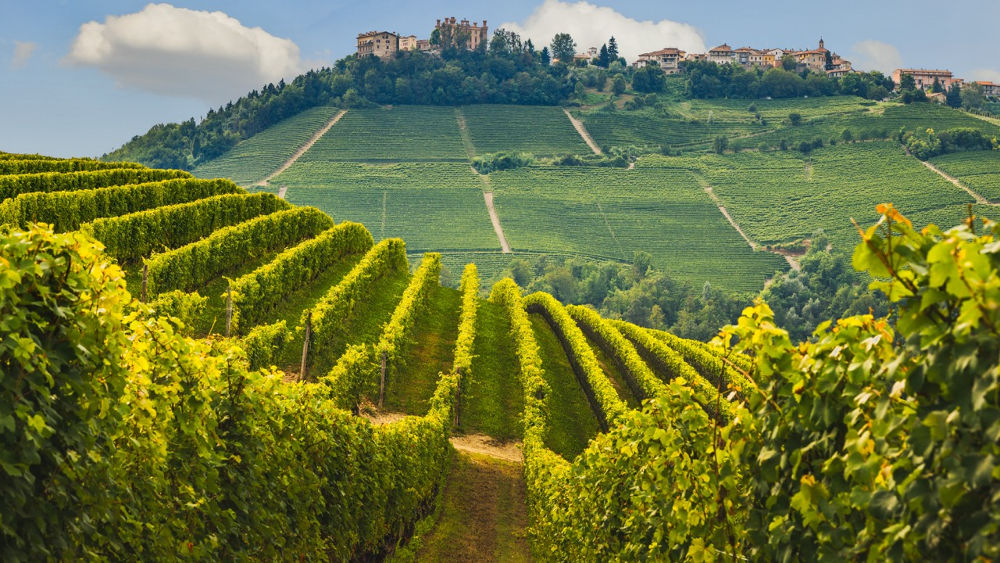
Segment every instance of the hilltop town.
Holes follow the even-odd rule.
[[[829,79],[840,79],[850,74],[866,72],[855,68],[850,61],[827,49],[821,36],[815,49],[808,49],[733,47],[725,43],[711,49],[706,53],[689,53],[676,47],[668,47],[640,54],[630,65],[635,69],[656,65],[667,75],[682,73],[685,62],[705,61],[719,65],[736,65],[745,69],[761,69],[778,68],[799,72],[824,73]],[[487,21],[478,22],[448,17],[437,21],[429,39],[419,39],[414,35],[404,35],[387,31],[370,31],[357,35],[357,56],[371,55],[384,59],[396,56],[398,52],[415,51],[439,54],[442,44],[470,50],[485,48],[489,42]],[[948,90],[960,89],[967,84],[974,84],[986,98],[1000,98],[1000,84],[987,81],[967,81],[954,75],[949,69],[897,68],[891,74],[892,82],[898,87],[910,87],[927,93],[928,99],[945,104]],[[573,55],[572,60],[565,62],[580,66],[598,64],[602,56],[607,57],[608,44],[601,47],[592,47]],[[559,62],[559,57],[552,57],[551,62]],[[542,49],[548,55],[548,47]]]

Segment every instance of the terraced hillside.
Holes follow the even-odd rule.
[[[977,239],[967,230],[917,232],[892,206],[884,206],[857,256],[870,275],[891,277],[906,291],[897,326],[863,315],[818,328],[815,342],[792,345],[765,304],[757,303],[710,345],[604,318],[586,307],[565,306],[544,292],[524,296],[510,278],[494,284],[484,301],[478,267],[467,264],[457,289],[440,286],[441,255],[427,252],[412,269],[403,239],[374,237],[362,224],[289,203],[269,193],[249,193],[233,183],[125,164],[89,172],[50,172],[40,181],[36,171],[89,166],[0,152],[3,222],[0,234],[0,307],[5,334],[0,344],[0,408],[4,454],[2,559],[153,558],[381,560],[392,555],[419,560],[579,560],[716,558],[777,559],[781,553],[948,559],[998,556],[995,503],[999,450],[984,422],[995,424],[999,226]],[[639,194],[651,200],[670,196],[668,213],[701,212],[698,183],[691,171],[628,171],[660,175],[686,191]],[[860,165],[832,150],[811,174],[845,174]],[[518,191],[517,172],[499,176],[498,194]],[[940,522],[957,522],[954,541],[936,536]],[[727,198],[736,190],[702,169]],[[620,198],[636,186],[625,183],[611,193]],[[882,159],[895,148],[870,144]],[[907,175],[912,163],[900,157],[896,163]],[[608,216],[609,227],[636,237]]]
[[[758,291],[775,272],[797,265],[792,256],[818,228],[830,233],[835,250],[848,252],[855,232],[850,219],[871,220],[871,201],[894,201],[921,223],[952,224],[967,213],[966,204],[991,200],[996,194],[988,174],[955,169],[983,191],[971,195],[895,147],[898,132],[973,126],[993,135],[1000,132],[994,124],[937,104],[897,104],[844,96],[818,99],[764,100],[663,100],[653,107],[630,111],[588,108],[571,111],[604,152],[636,149],[642,155],[632,168],[555,165],[553,157],[593,154],[562,108],[484,105],[459,107],[399,106],[349,110],[305,152],[261,190],[282,195],[292,204],[313,206],[333,216],[344,215],[364,224],[377,241],[394,237],[407,239],[410,262],[416,264],[424,251],[441,252],[449,286],[457,284],[463,264],[474,260],[485,279],[494,280],[514,257],[542,254],[631,262],[638,251],[650,253],[657,268],[698,288],[708,281],[714,287],[734,291]],[[195,170],[196,174],[236,171],[249,155],[262,157],[238,172],[241,184],[253,183],[274,171],[326,117],[337,113],[335,108],[316,108],[240,144],[232,152]],[[473,157],[502,151],[533,153],[537,158],[532,166],[480,175],[470,165]],[[720,156],[710,152],[719,137],[732,149]],[[970,159],[991,156],[944,156],[942,162]],[[991,217],[992,207],[975,210]],[[512,251],[504,253],[501,235]],[[817,221],[815,209],[826,210]]]

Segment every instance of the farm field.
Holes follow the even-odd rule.
[[[229,178],[241,185],[248,185],[259,181],[278,168],[331,119],[339,112],[339,108],[331,107],[316,107],[304,111],[239,143],[225,154],[220,157],[196,167],[193,172],[196,176],[204,178]]]
[[[754,252],[723,217],[691,173],[683,170],[639,169],[629,171],[601,168],[545,168],[535,167],[491,174],[496,206],[508,240],[515,252],[522,249],[572,254],[610,260],[631,261],[634,251],[650,252],[657,267],[680,279],[699,286],[708,281],[717,286],[735,290],[753,290],[762,286],[765,279],[786,265],[780,257],[766,252]]]
[[[870,224],[877,216],[874,208],[877,203],[891,202],[906,215],[921,221],[951,225],[955,210],[974,201],[970,196],[925,167],[915,158],[907,156],[897,144],[886,142],[844,144],[816,150],[808,158],[796,152],[754,153],[702,156],[701,165],[705,177],[735,219],[751,237],[763,244],[781,244],[807,238],[818,229],[824,229],[837,249],[849,253],[857,242],[856,230],[851,223],[852,218],[863,224]],[[892,174],[885,174],[886,167],[892,169]]]
[[[975,151],[949,154],[932,158],[930,162],[944,172],[956,178],[965,185],[994,203],[1000,203],[1000,151]]]
[[[526,152],[541,156],[560,154],[587,154],[590,150],[560,107],[534,106],[473,105],[460,108],[476,153],[480,154],[507,151]]]
[[[366,109],[350,109],[332,130],[328,132],[301,158],[299,162],[380,161],[467,161],[454,110],[448,107],[414,106],[395,106],[390,108]]]

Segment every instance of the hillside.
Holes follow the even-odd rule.
[[[818,328],[814,342],[793,345],[762,302],[750,308],[711,345],[609,319],[539,292],[526,296],[508,279],[483,288],[475,264],[465,266],[459,290],[440,286],[441,256],[428,252],[413,269],[402,239],[375,239],[365,227],[262,193],[248,193],[230,181],[198,179],[182,172],[110,166],[1,153],[1,173],[0,310],[7,335],[0,344],[0,380],[0,433],[4,446],[0,551],[4,560],[93,557],[266,558],[380,559],[397,551],[400,557],[570,560],[716,558],[720,553],[749,558],[994,558],[1000,555],[995,497],[1000,489],[997,363],[1000,302],[996,223],[918,232],[893,206],[881,206],[854,259],[897,305],[898,325],[863,315]],[[966,163],[948,162],[961,177],[975,175]]]
[[[963,153],[962,158],[983,162],[984,169],[970,185],[952,183],[899,148],[901,132],[974,128],[991,137],[1000,134],[1000,127],[960,111],[936,105],[875,102],[853,96],[784,100],[662,100],[637,110],[609,110],[607,105],[567,111],[557,107],[482,105],[456,107],[406,106],[344,110],[341,118],[293,161],[289,160],[337,109],[317,108],[239,143],[232,151],[193,170],[198,177],[233,176],[250,189],[284,193],[289,202],[349,216],[367,226],[377,240],[394,237],[407,239],[413,261],[424,251],[440,251],[450,285],[456,285],[462,264],[475,260],[485,279],[495,280],[512,259],[545,254],[631,264],[637,251],[651,254],[654,267],[697,289],[706,283],[728,291],[758,292],[775,273],[796,266],[795,258],[819,229],[827,233],[835,253],[848,254],[856,238],[851,220],[874,221],[871,201],[891,201],[911,212],[918,224],[953,224],[967,214],[971,202],[975,213],[996,218],[990,178],[999,178],[988,151]],[[470,167],[477,157],[524,152],[535,156],[529,166],[480,174]],[[588,137],[607,153],[627,153],[620,168],[589,154]],[[730,149],[717,155],[714,145],[720,137]]]

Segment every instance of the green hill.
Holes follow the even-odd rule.
[[[1000,556],[995,497],[1000,494],[997,365],[1000,324],[1000,227],[992,223],[919,231],[891,205],[879,206],[877,222],[864,233],[854,260],[893,301],[898,323],[863,315],[819,326],[813,341],[793,345],[765,303],[756,303],[711,345],[601,317],[588,307],[566,306],[544,292],[526,295],[509,279],[485,286],[474,264],[465,266],[458,289],[441,286],[441,255],[429,251],[412,267],[404,240],[374,234],[343,212],[336,221],[315,208],[295,206],[270,193],[250,193],[228,180],[203,179],[126,164],[82,172],[58,160],[0,153],[2,195],[0,238],[0,438],[2,444],[0,555],[5,561],[90,558],[312,559],[380,560],[392,555],[419,560],[468,556],[512,560],[712,559],[724,554],[740,558],[991,559]],[[527,186],[535,174],[585,174],[595,180],[574,201],[637,201],[673,218],[691,214],[691,226],[726,231],[698,178],[718,184],[721,197],[733,197],[713,165],[749,166],[741,154],[684,156],[683,165],[629,169],[531,167],[495,174],[497,198],[518,190],[571,203],[554,177]],[[862,147],[908,178],[927,168],[882,142],[818,149],[814,170],[796,181],[822,181],[822,193],[867,162],[853,158]],[[644,239],[623,220],[605,213],[606,226],[627,245]],[[787,155],[757,155],[770,169],[794,179]],[[941,164],[966,177],[989,166],[969,158]],[[946,186],[928,185],[944,203],[920,208],[923,217],[961,205],[945,199]],[[651,197],[640,189],[664,181]],[[697,252],[673,259],[696,261]]]

